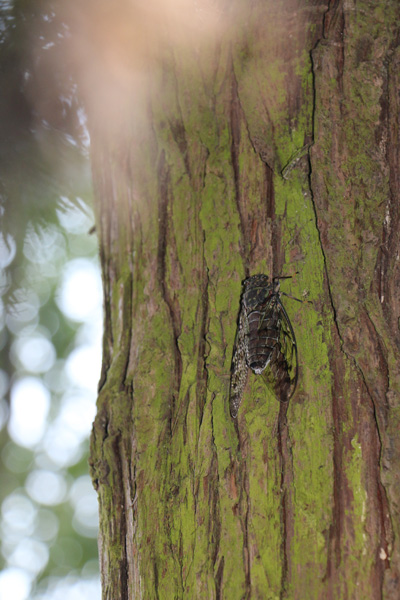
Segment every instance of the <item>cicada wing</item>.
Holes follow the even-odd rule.
[[[234,346],[231,369],[230,390],[229,401],[231,418],[236,418],[238,413],[247,379],[248,373],[248,369],[246,359],[246,333],[247,329],[246,324],[246,316],[243,308],[242,308],[239,319],[238,327]]]
[[[282,368],[285,372],[285,376],[281,375],[281,386],[282,390],[281,395],[281,401],[284,397],[288,401],[293,395],[297,386],[298,374],[298,361],[297,344],[294,331],[288,315],[283,305],[279,300],[279,304],[281,311],[281,322],[280,337],[279,339],[281,356],[278,357],[277,361],[281,364]]]
[[[293,396],[297,383],[298,373],[297,346],[294,331],[286,311],[278,299],[276,307],[279,311],[279,336],[272,353],[270,362],[265,372],[264,378],[268,386],[273,387],[277,398],[282,402],[286,402]]]

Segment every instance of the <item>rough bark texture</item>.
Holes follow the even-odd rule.
[[[398,599],[400,586],[400,496],[399,295],[399,141],[399,0],[381,2],[356,0],[322,2],[245,0],[234,5],[235,26],[229,27],[229,10],[225,29],[205,44],[171,44],[153,69],[142,119],[126,126],[122,139],[93,132],[92,150],[105,299],[104,363],[91,451],[92,472],[100,503],[100,547],[104,598],[112,600],[151,599]],[[290,274],[299,273],[281,287],[296,297],[306,296],[313,304],[285,301],[299,345],[300,377],[297,392],[287,407],[280,404],[258,376],[250,375],[237,421],[229,416],[228,396],[230,367],[243,277],[254,273]]]

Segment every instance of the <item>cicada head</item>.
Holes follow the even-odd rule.
[[[243,303],[247,310],[250,311],[265,303],[274,291],[274,282],[270,282],[269,277],[263,274],[257,274],[259,275],[254,275],[248,278],[244,281]]]

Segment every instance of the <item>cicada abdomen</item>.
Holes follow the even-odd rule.
[[[277,277],[270,280],[268,276],[260,274],[249,277],[244,283],[238,326],[232,360],[230,394],[230,411],[233,418],[237,416],[247,378],[248,367],[256,374],[262,374],[268,385],[272,386],[278,399],[282,402],[287,402],[295,391],[298,376],[297,353],[297,347],[294,331],[281,300],[280,283]]]

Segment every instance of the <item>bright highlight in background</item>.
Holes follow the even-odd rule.
[[[12,568],[8,568],[0,573],[0,600],[22,600],[26,600],[28,597],[31,585],[31,581],[27,572],[22,569]]]
[[[87,470],[75,481],[67,469],[83,462],[94,416],[101,361],[102,335],[102,287],[99,266],[92,258],[67,258],[67,248],[73,253],[74,243],[79,251],[86,245],[86,255],[93,254],[96,239],[87,235],[93,220],[74,207],[59,214],[61,225],[70,237],[65,236],[53,226],[28,233],[24,249],[27,260],[28,283],[30,269],[34,284],[18,291],[13,311],[6,315],[4,323],[13,336],[10,359],[16,371],[10,387],[10,414],[8,429],[11,440],[3,449],[1,457],[9,472],[27,474],[24,484],[7,495],[1,506],[1,551],[6,563],[0,574],[0,600],[99,600],[101,595],[97,561],[91,560],[84,565],[84,549],[75,532],[82,538],[96,540],[98,528],[98,503]],[[9,382],[6,372],[0,370],[0,398],[7,393]],[[58,577],[52,574],[36,583],[51,561],[58,569]],[[5,255],[6,245],[0,246],[4,263],[9,263]],[[68,346],[55,339],[57,335],[69,340]],[[67,524],[58,517],[66,514],[71,515]],[[56,287],[55,303],[51,299]]]
[[[68,318],[75,321],[82,322],[88,319],[93,312],[101,310],[101,303],[99,306],[99,298],[101,298],[101,280],[98,268],[91,261],[84,259],[76,259],[66,264],[58,300],[58,304],[60,308]]]
[[[46,421],[50,405],[50,394],[46,388],[40,380],[32,377],[27,377],[18,381],[12,386],[11,393],[11,415],[8,429],[11,437],[16,443],[22,446],[30,448],[37,444],[42,437],[45,429]]]

